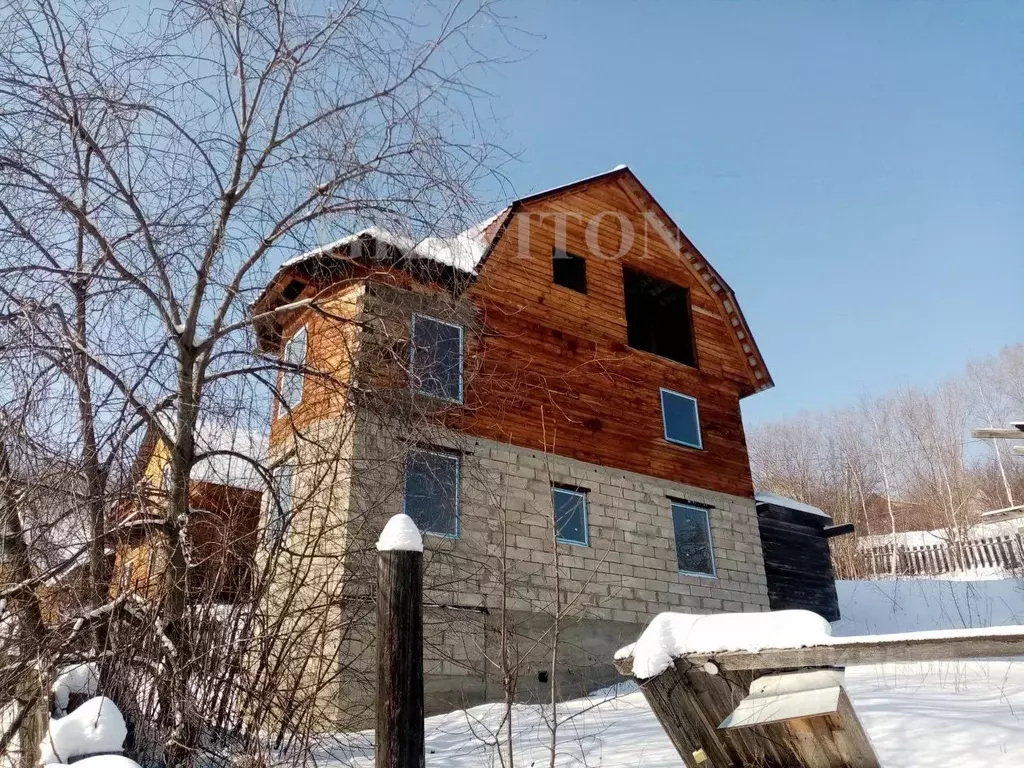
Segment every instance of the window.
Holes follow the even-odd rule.
[[[586,262],[583,257],[555,248],[553,252],[552,262],[553,266],[553,280],[556,284],[584,294],[587,292],[586,271]]]
[[[589,546],[587,514],[587,500],[586,491],[559,487],[553,487],[552,493],[556,534],[559,542],[585,546]]]
[[[459,534],[459,509],[460,457],[456,454],[435,451],[415,450],[409,453],[406,466],[404,510],[423,532],[456,538]]]
[[[681,573],[712,577],[716,575],[711,538],[709,513],[707,509],[689,504],[672,501],[672,508],[678,568]]]
[[[282,543],[286,538],[293,506],[293,487],[295,466],[291,463],[284,463],[274,469],[272,474],[274,483],[268,509],[267,543],[272,547]]]
[[[461,326],[447,323],[422,315],[414,314],[412,322],[412,348],[411,359],[412,377],[416,391],[428,396],[460,403],[463,398],[462,366],[463,362],[463,330]]]
[[[693,448],[702,449],[702,441],[699,418],[698,403],[695,398],[665,389],[660,389],[663,417],[664,433],[666,440]]]
[[[693,367],[697,365],[688,289],[654,278],[636,270],[624,268],[623,272],[628,345]]]
[[[284,405],[289,409],[301,402],[303,392],[304,374],[303,368],[306,362],[307,334],[306,327],[304,326],[289,339],[285,346],[283,361],[289,366],[282,373],[281,398]]]

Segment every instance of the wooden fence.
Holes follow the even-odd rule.
[[[894,548],[890,545],[883,545],[861,550],[860,555],[865,574],[886,574],[895,573],[908,576],[937,575],[982,568],[1002,569],[1008,572],[1018,572],[1024,569],[1024,537],[1018,534],[957,542],[943,542],[931,545],[915,546],[898,545]],[[896,567],[892,568],[892,560],[895,555]]]

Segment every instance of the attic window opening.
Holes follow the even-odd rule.
[[[282,292],[281,296],[285,303],[289,303],[296,299],[302,292],[306,285],[305,283],[299,280],[291,280]]]
[[[555,284],[583,294],[587,294],[586,260],[582,257],[554,247],[552,255],[553,280]]]
[[[692,367],[697,367],[697,362],[689,293],[687,288],[657,279],[639,271],[624,267],[623,272],[628,345],[635,349],[652,353]]]

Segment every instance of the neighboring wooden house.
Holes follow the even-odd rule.
[[[772,386],[772,380],[731,289],[628,168],[622,168],[515,201],[497,216],[454,238],[413,241],[372,228],[285,263],[253,307],[261,351],[307,367],[307,373],[285,373],[270,435],[284,505],[267,505],[267,531],[292,554],[278,589],[284,594],[304,563],[318,589],[291,603],[290,625],[306,620],[337,680],[316,692],[323,721],[354,718],[357,681],[372,681],[369,631],[355,631],[372,599],[372,543],[387,517],[405,509],[427,533],[426,623],[428,711],[502,696],[499,654],[504,631],[514,629],[519,696],[540,695],[553,683],[567,696],[614,679],[613,652],[637,637],[655,613],[766,610],[769,604],[740,400]],[[548,680],[554,613],[560,613],[559,680]]]
[[[189,493],[190,503],[194,511],[187,528],[188,556],[191,563],[189,590],[193,600],[232,602],[248,598],[264,482],[255,466],[265,459],[267,442],[261,435],[221,425],[203,424],[197,432],[197,455],[203,456],[192,469]],[[112,595],[128,589],[153,597],[159,594],[167,552],[166,541],[161,531],[167,492],[167,449],[154,430],[150,430],[145,437],[135,465],[136,482],[133,495],[114,510],[118,529]]]

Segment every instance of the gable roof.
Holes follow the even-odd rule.
[[[516,199],[502,211],[450,238],[428,238],[418,241],[376,228],[366,229],[288,260],[283,264],[253,306],[257,308],[272,303],[272,289],[283,287],[281,277],[293,267],[317,259],[353,259],[352,246],[370,241],[388,246],[401,254],[394,266],[409,268],[416,264],[431,262],[462,277],[468,282],[477,278],[486,267],[488,259],[517,213],[527,206],[555,196],[573,192],[590,185],[612,181],[618,185],[637,208],[652,224],[665,243],[676,251],[698,280],[703,282],[714,297],[731,327],[731,336],[747,365],[751,387],[747,395],[773,387],[774,383],[732,289],[687,237],[627,165],[620,165],[608,171]]]

